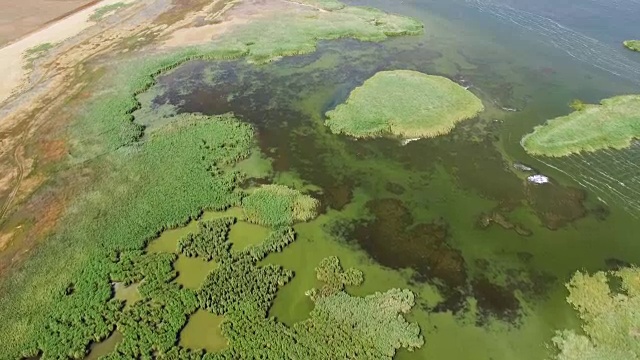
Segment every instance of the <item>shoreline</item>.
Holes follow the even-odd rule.
[[[26,33],[16,38],[11,39],[7,42],[0,45],[0,50],[4,49],[4,48],[19,42],[35,33],[37,33],[45,29],[51,25],[64,20],[72,16],[77,13],[82,11],[101,2],[102,0],[92,0],[73,9],[44,22],[44,23],[38,25],[34,28]]]

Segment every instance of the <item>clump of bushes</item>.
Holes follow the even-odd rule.
[[[298,191],[282,185],[263,185],[244,198],[242,202],[243,211],[248,221],[261,225],[274,227],[291,225],[299,221],[307,221],[316,217],[319,205],[319,202],[315,199]]]
[[[608,272],[599,272],[592,275],[580,272],[576,273],[566,286],[569,291],[568,301],[578,312],[583,322],[582,328],[584,333],[578,333],[573,330],[566,330],[557,333],[553,340],[554,345],[558,348],[559,352],[554,358],[558,360],[577,360],[588,359],[619,360],[640,359],[640,269],[634,267]]]
[[[196,235],[191,233],[179,240],[177,248],[179,252],[189,257],[201,257],[204,261],[209,261],[228,251],[231,245],[228,241],[228,235],[231,225],[237,221],[234,217],[227,217],[199,223],[199,231]]]
[[[312,289],[306,293],[314,300],[320,297],[325,297],[333,295],[344,290],[345,286],[356,286],[361,284],[364,280],[363,273],[359,270],[352,268],[344,271],[338,259],[335,255],[322,260],[320,264],[315,268],[318,280],[324,283],[320,289]]]

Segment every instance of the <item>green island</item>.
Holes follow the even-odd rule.
[[[474,117],[484,109],[482,102],[474,94],[452,81],[444,77],[429,75],[412,70],[379,71],[361,86],[352,91],[345,103],[326,113],[327,119],[325,123],[334,133],[340,133],[359,138],[367,138],[387,135],[403,138],[419,138],[432,137],[448,133],[460,121]]]
[[[640,40],[627,40],[623,42],[623,45],[628,49],[634,51],[640,52]]]
[[[391,359],[398,348],[415,349],[424,343],[419,327],[403,320],[415,302],[411,291],[395,289],[362,297],[353,297],[340,289],[313,297],[315,307],[308,320],[289,327],[266,315],[277,291],[295,275],[279,266],[257,264],[270,252],[278,251],[295,240],[295,233],[287,226],[316,217],[318,201],[286,186],[268,185],[247,192],[239,186],[247,176],[233,167],[256,150],[253,128],[230,115],[207,116],[198,114],[172,115],[162,127],[148,129],[137,122],[132,113],[141,106],[136,96],[153,86],[157,76],[193,59],[219,60],[245,58],[253,63],[269,62],[284,56],[312,52],[318,40],[350,37],[365,41],[381,41],[390,36],[420,33],[423,25],[413,19],[387,14],[374,9],[344,6],[316,17],[301,13],[293,23],[300,31],[271,28],[272,34],[265,34],[259,20],[249,24],[208,47],[192,47],[157,56],[140,58],[118,65],[111,78],[94,93],[70,128],[69,164],[82,164],[94,177],[63,217],[54,234],[1,284],[0,310],[2,355],[8,358],[37,357],[44,359],[84,358],[93,346],[106,339],[121,338],[114,350],[101,359],[161,358],[182,359],[282,358],[285,353],[291,358],[333,359],[338,358]],[[271,226],[273,232],[259,244],[232,252],[228,234],[236,221],[235,217],[202,223],[197,232],[180,240],[174,253],[144,251],[148,244],[165,230],[177,228],[199,218],[204,211],[220,211],[240,206],[251,222]],[[182,347],[177,340],[191,315],[203,311],[224,317],[220,325],[229,345],[218,353]],[[197,288],[186,287],[177,282],[176,264],[181,256],[217,263],[204,282]],[[133,289],[141,295],[133,304],[114,295],[114,283]]]
[[[559,351],[555,359],[562,360],[599,359],[604,360],[627,360],[640,358],[640,311],[640,269],[633,267],[626,267],[615,271],[599,272],[591,275],[578,271],[567,285],[569,292],[567,300],[578,312],[583,323],[582,327],[583,333],[571,330],[559,331],[552,341]]]
[[[632,141],[640,136],[640,95],[624,95],[603,100],[600,105],[590,104],[581,104],[576,111],[568,115],[549,120],[545,124],[535,127],[533,132],[523,137],[521,143],[527,152],[534,155],[540,155],[554,157],[566,156],[574,153],[595,151],[608,148],[622,149],[631,145]]]

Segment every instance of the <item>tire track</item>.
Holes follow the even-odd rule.
[[[25,175],[24,167],[25,160],[23,155],[24,151],[24,145],[19,145],[15,148],[13,159],[17,167],[18,171],[18,175],[16,181],[16,183],[8,197],[0,210],[0,221],[2,221],[8,212],[12,203],[16,196],[19,190]]]

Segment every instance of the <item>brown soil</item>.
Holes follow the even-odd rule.
[[[100,1],[98,0],[23,0],[19,1],[11,0],[0,0],[1,13],[0,11],[0,46],[14,41],[53,22],[57,21]]]

